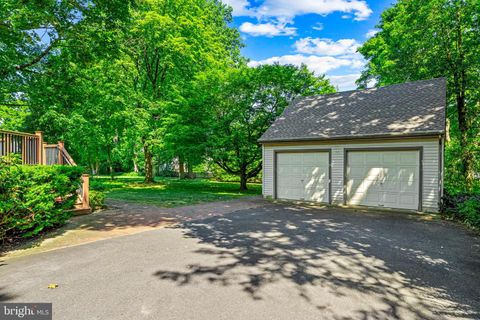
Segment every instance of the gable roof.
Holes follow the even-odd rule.
[[[261,137],[258,142],[342,139],[391,136],[410,136],[443,134],[445,130],[446,78],[437,78],[437,79],[418,81],[375,88],[299,98],[289,105],[283,113]]]

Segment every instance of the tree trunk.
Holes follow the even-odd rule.
[[[154,182],[153,171],[153,155],[151,151],[149,149],[147,145],[144,145],[145,165],[145,177],[144,182],[147,183],[152,183]]]
[[[134,154],[132,161],[133,159],[133,169],[136,174],[137,172],[138,174],[139,170],[137,162],[137,152],[134,151],[133,156]]]
[[[195,179],[195,175],[193,171],[193,167],[192,165],[187,163],[187,178],[190,179]]]
[[[457,69],[454,73],[455,90],[460,136],[460,142],[462,154],[462,172],[465,182],[466,191],[471,191],[474,177],[474,158],[472,152],[469,150],[468,139],[471,123],[468,118],[466,107],[466,97],[467,75],[465,69],[465,53],[463,43],[463,33],[464,31],[462,17],[462,6],[458,6],[456,14],[457,25],[456,30],[456,45],[458,52],[458,57],[455,62],[455,68]]]
[[[451,140],[450,133],[450,119],[447,118],[446,121],[446,128],[445,139],[448,144]]]
[[[96,161],[96,165],[95,170],[96,174],[100,174],[100,161],[98,158]]]
[[[246,191],[247,189],[247,177],[246,170],[242,170],[241,174],[240,175],[240,190],[242,191]]]
[[[456,104],[457,108],[459,129],[460,137],[460,143],[462,155],[462,174],[465,180],[466,189],[469,190],[471,189],[473,182],[473,155],[472,155],[468,145],[468,138],[469,124],[467,120],[466,107],[465,94],[464,77],[463,73],[460,77],[457,72],[454,76],[456,96]]]
[[[114,180],[114,173],[112,159],[111,154],[111,150],[109,147],[107,150],[107,154],[108,164],[109,172],[111,180]]]
[[[179,177],[180,179],[184,179],[185,177],[185,169],[183,160],[180,157],[179,159]]]

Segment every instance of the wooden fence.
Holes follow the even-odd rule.
[[[22,164],[29,165],[67,165],[76,166],[75,162],[64,147],[64,143],[60,141],[56,144],[48,144],[44,142],[42,131],[36,131],[35,134],[4,130],[0,130],[0,156],[18,155],[21,160]],[[89,176],[86,174],[82,176],[82,182],[77,191],[78,199],[74,211],[79,214],[90,212],[89,199]]]

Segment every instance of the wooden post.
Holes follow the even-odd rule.
[[[10,134],[6,134],[5,140],[6,148],[6,155],[8,155],[10,157],[10,152],[11,154],[10,148],[11,140],[11,136]],[[7,158],[10,159],[11,159],[11,158]]]
[[[22,136],[21,139],[21,152],[22,164],[27,164],[26,149],[27,142],[27,138],[26,136]]]
[[[86,209],[90,208],[89,203],[89,175],[87,174],[83,174],[82,177],[82,198],[83,200],[82,207]]]
[[[35,131],[35,135],[38,137],[37,152],[37,164],[44,165],[45,163],[44,150],[43,135],[43,131]]]
[[[58,153],[58,163],[59,165],[63,165],[64,164],[63,161],[63,155],[62,157],[63,153],[62,151],[64,148],[64,142],[62,141],[58,141],[58,147],[57,145]]]

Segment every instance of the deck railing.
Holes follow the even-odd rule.
[[[60,141],[58,144],[44,144],[45,156],[45,164],[48,165],[60,164],[61,165],[70,165],[75,166],[76,164],[64,146],[64,143]]]
[[[0,130],[0,156],[6,156],[12,154],[18,154],[21,158],[22,164],[29,164],[33,165],[42,163],[42,147],[43,139],[41,131],[34,134],[31,134],[4,130]]]
[[[64,144],[61,140],[56,144],[48,144],[43,142],[43,133],[37,130],[34,134],[4,130],[0,130],[0,156],[6,156],[14,154],[18,155],[21,159],[22,164],[29,165],[65,165],[76,166],[76,164],[65,148]],[[90,211],[89,200],[89,175],[82,175],[82,182],[77,190],[78,198],[76,205],[76,209],[80,212],[84,213]]]

